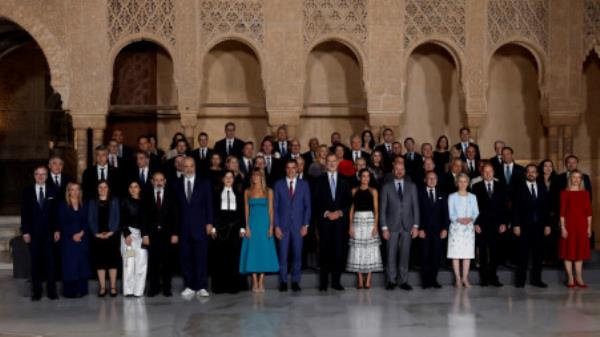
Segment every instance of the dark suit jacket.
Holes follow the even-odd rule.
[[[284,169],[283,164],[284,166],[283,160],[275,158],[272,154],[271,159],[271,168],[270,173],[265,167],[265,172],[266,180],[268,187],[272,188],[277,180],[281,179],[284,173]]]
[[[534,199],[525,181],[515,185],[513,208],[513,226],[518,227],[523,227],[527,229],[534,225],[541,226],[550,226],[549,207],[549,194],[544,184],[540,182],[536,182],[537,186],[537,198]]]
[[[142,192],[146,193],[148,189],[152,188],[152,184],[151,182],[152,176],[155,171],[150,167],[149,166],[148,171],[145,182],[142,182],[139,175],[139,169],[136,165],[129,173],[127,177],[126,181],[124,181],[124,185],[128,185],[130,181],[135,181],[139,184],[142,189]],[[122,186],[127,190],[128,186]],[[124,192],[128,193],[127,191]]]
[[[283,153],[282,148],[281,150],[279,140],[275,139],[273,143],[274,147],[273,152],[276,153],[274,152],[281,154]],[[287,146],[285,150],[286,155],[290,153],[290,145],[291,145],[289,140],[287,140],[286,143]]]
[[[347,223],[349,210],[352,202],[352,191],[346,179],[338,172],[337,176],[335,196],[335,200],[332,199],[328,175],[327,172],[316,179],[315,186],[315,214],[316,218],[320,224],[325,224],[330,221],[323,216],[327,210],[331,212],[339,210],[343,211],[343,216],[337,221],[341,223]]]
[[[286,178],[282,178],[275,183],[273,191],[274,195],[274,214],[275,226],[286,232],[299,229],[303,226],[310,224],[311,214],[311,194],[308,182],[300,179],[296,179],[296,184],[293,196],[289,196],[289,189]]]
[[[191,156],[195,161],[197,171],[201,173],[202,174],[206,174],[210,166],[210,159],[214,151],[213,149],[209,148],[206,149],[206,154],[203,160],[200,157],[200,150],[199,148],[192,150]]]
[[[84,200],[89,200],[97,197],[97,188],[99,180],[98,178],[97,165],[89,166],[83,173],[82,178],[82,188],[83,196]],[[120,196],[124,191],[121,181],[121,177],[118,171],[114,168],[109,166],[107,179],[111,195]]]
[[[448,195],[449,195],[457,191],[458,189],[455,182],[455,178],[452,172],[448,171],[444,177],[443,175],[443,191]]]
[[[392,163],[395,157],[395,155],[392,151],[389,155],[388,153],[385,144],[381,144],[381,145],[376,146],[375,150],[381,151],[383,160],[385,171],[388,172],[392,169]]]
[[[467,161],[465,161],[465,165],[467,166],[467,174],[468,174],[470,179],[476,178],[477,177],[481,175],[479,171],[479,160],[475,159],[474,162],[474,169],[472,170],[471,171]]]
[[[45,190],[44,201],[41,206],[38,202],[38,192],[35,183],[24,188],[22,193],[21,208],[21,225],[20,229],[22,234],[29,234],[34,238],[51,237],[54,232],[58,230],[57,217],[58,200],[56,195],[57,191],[55,187],[47,182],[45,186]]]
[[[65,198],[66,188],[69,183],[75,182],[75,179],[70,176],[61,173],[61,177],[60,186],[57,186],[52,178],[52,174],[49,173],[47,183],[51,185],[56,191],[56,198],[61,201],[66,199]]]
[[[213,224],[213,212],[212,189],[208,180],[200,176],[196,175],[191,199],[189,204],[186,198],[185,189],[185,178],[178,180],[176,184],[176,194],[178,205],[179,222],[180,236],[197,241],[207,239],[206,228],[206,224]]]
[[[420,219],[419,230],[424,230],[427,238],[432,238],[432,234],[435,238],[439,238],[439,233],[443,230],[448,229],[450,221],[449,216],[447,195],[442,190],[438,188],[435,189],[435,201],[433,204],[428,194],[428,189],[422,186],[419,190],[419,197]]]
[[[455,143],[454,148],[458,149],[461,153],[461,159],[465,162],[467,158],[465,153],[463,151],[462,145],[460,142],[456,144]],[[475,143],[469,142],[469,145],[471,145],[475,147],[476,151],[476,159],[478,162],[481,158],[480,155],[480,151],[479,146]]]
[[[483,234],[487,234],[498,233],[499,226],[502,224],[508,224],[509,220],[508,197],[506,187],[499,181],[494,181],[492,188],[493,193],[491,198],[488,196],[486,183],[484,180],[473,185],[472,192],[477,198],[479,210],[479,215],[475,221],[475,224],[480,226]]]
[[[370,161],[370,154],[366,152],[361,150],[360,153],[360,158],[364,158],[366,161],[367,165],[369,165]],[[345,159],[350,160],[354,162],[353,154],[353,150],[350,149],[350,150],[347,157],[345,157]]]
[[[506,181],[504,169],[504,165],[501,166],[500,170],[495,172],[496,178],[500,180],[507,188],[508,195],[509,199],[513,199],[513,191],[515,188],[526,180],[525,176],[526,172],[524,167],[515,163],[514,164],[510,182]]]
[[[224,162],[227,156],[226,145],[226,140],[225,138],[216,142],[214,147],[214,151],[220,154],[222,158],[223,162]],[[233,147],[231,154],[236,156],[241,159],[244,143],[245,142],[237,138],[234,138]]]
[[[494,169],[495,175],[496,173],[497,172],[502,170],[503,161],[502,163],[501,159],[500,161],[496,155],[490,158],[489,157],[489,161],[492,165]]]
[[[314,162],[313,155],[310,150],[308,151],[303,153],[302,156],[303,157],[305,161],[305,165],[306,169],[305,172],[308,172],[308,169],[313,162]],[[314,153],[315,157],[319,154]]]
[[[142,197],[142,221],[150,236],[152,236],[159,233],[159,226],[161,232],[170,235],[179,235],[177,206],[173,191],[165,187],[161,196],[161,208],[158,208],[155,200],[154,189],[152,188]]]
[[[423,164],[423,159],[421,155],[415,152],[412,153],[414,153],[412,161],[409,157],[408,153],[407,153],[402,157],[406,160],[405,161],[406,172],[412,176],[416,176],[418,172],[418,171],[422,170]]]

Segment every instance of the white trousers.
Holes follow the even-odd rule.
[[[145,285],[148,266],[148,253],[146,249],[142,249],[142,239],[140,230],[135,228],[129,227],[131,232],[132,242],[130,246],[127,246],[123,237],[121,240],[121,251],[123,258],[123,291],[124,295],[128,295],[143,296]]]

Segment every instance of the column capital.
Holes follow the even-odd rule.
[[[70,113],[72,120],[74,129],[86,129],[90,128],[93,129],[105,129],[107,124],[106,114],[76,114]]]
[[[573,112],[559,111],[561,112],[549,112],[542,115],[542,122],[545,127],[560,126],[575,126],[579,124],[581,119],[581,115],[579,113]]]
[[[284,124],[288,126],[296,126],[300,125],[300,117],[302,109],[298,107],[267,107],[268,121],[269,126],[273,127],[277,127]]]
[[[379,111],[369,110],[367,118],[368,124],[372,127],[392,127],[392,128],[400,126],[400,121],[401,113],[398,111]]]
[[[196,127],[198,120],[198,111],[194,111],[188,110],[180,113],[180,122],[183,128],[192,128]]]

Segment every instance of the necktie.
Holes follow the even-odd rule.
[[[115,167],[114,162],[112,154],[109,158],[109,164],[114,167],[114,165]]]
[[[532,184],[530,186],[531,190],[531,194],[534,199],[537,199],[537,194],[534,186],[536,185]]]
[[[55,185],[59,187],[60,187],[60,182],[58,176],[55,176]]]
[[[101,180],[106,180],[104,169],[102,166],[100,169],[101,173],[100,171],[100,180],[103,181]]]
[[[192,194],[192,185],[191,180],[189,180],[187,181],[186,196],[187,202],[190,203]]]
[[[230,192],[231,191],[227,190],[227,210],[231,210],[230,203]]]
[[[231,143],[231,142],[232,141],[228,140],[227,151],[228,156],[231,152],[231,146],[232,148]]]
[[[271,158],[269,155],[267,158],[267,170],[270,175],[271,172]]]
[[[162,207],[161,192],[159,189],[156,193],[156,205],[159,210]]]
[[[286,143],[282,142],[281,141],[280,146],[282,156],[285,156],[286,154],[286,149],[285,144]]]
[[[487,193],[489,198],[492,198],[492,195],[493,191],[492,193],[491,183],[488,182],[487,185]]]
[[[38,201],[39,204],[41,208],[42,207],[44,202],[44,193],[43,188],[41,185],[39,188]]]
[[[508,184],[509,182],[510,184],[511,178],[511,174],[510,165],[506,165],[505,174],[505,178]]]
[[[290,180],[289,191],[289,196],[292,197],[293,197],[294,193],[293,180]]]
[[[435,199],[433,191],[433,189],[429,189],[429,197],[432,203],[435,203]]]
[[[332,200],[336,200],[335,199],[336,183],[335,178],[333,174],[331,174],[330,177],[330,188],[331,192]]]
[[[400,182],[398,182],[398,188],[397,192],[400,199],[401,200],[403,200],[403,194],[402,183]]]
[[[386,146],[387,148],[387,152],[390,157],[391,155],[391,147],[388,143]]]
[[[353,159],[355,162],[358,158],[358,152],[356,151],[354,151],[354,157]]]
[[[474,172],[475,168],[474,170],[474,164],[472,160],[470,160],[470,167],[469,169],[471,173]]]
[[[143,168],[140,172],[140,180],[144,185],[146,181],[145,177],[144,170]]]
[[[122,153],[123,145],[119,145],[118,150],[118,156],[121,157],[123,156],[123,151]]]
[[[413,161],[414,159],[414,154],[412,151],[410,154],[410,160]]]

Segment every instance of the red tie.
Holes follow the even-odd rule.
[[[289,193],[290,197],[293,197],[294,193],[293,180],[290,180]]]
[[[157,208],[160,209],[162,207],[161,192],[159,191],[157,191],[156,202]]]

